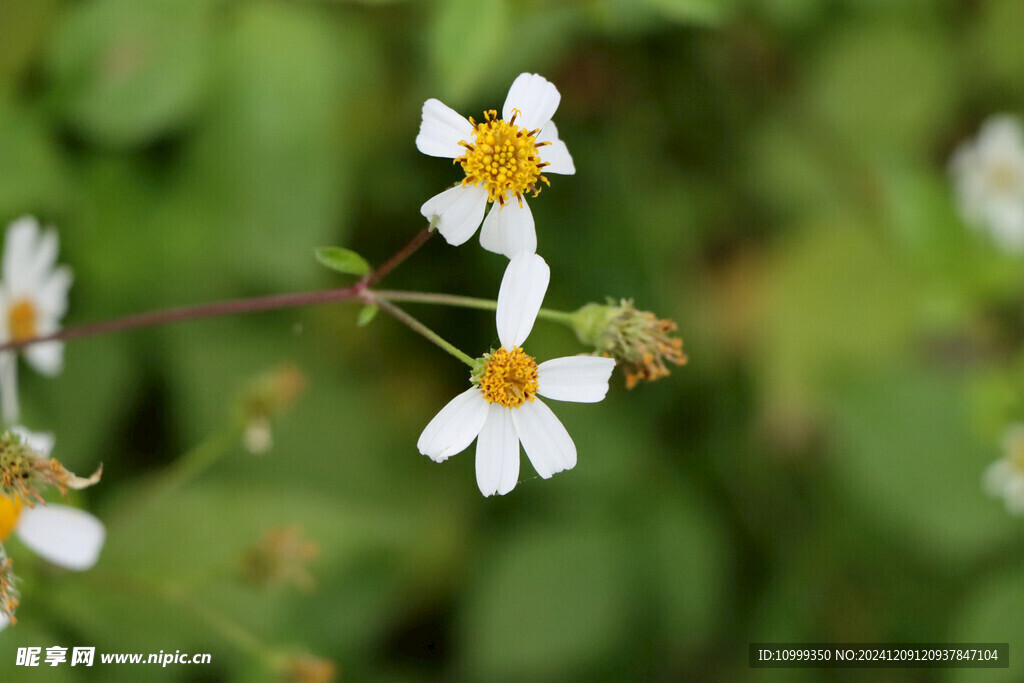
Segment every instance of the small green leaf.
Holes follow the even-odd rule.
[[[350,250],[338,247],[319,247],[315,252],[317,260],[322,264],[336,271],[361,277],[367,275],[371,269],[367,261],[356,253]]]
[[[357,325],[361,327],[365,326],[371,322],[379,311],[379,307],[374,304],[368,304],[361,309],[358,315],[357,321]]]

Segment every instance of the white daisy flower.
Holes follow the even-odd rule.
[[[66,266],[56,266],[59,245],[57,233],[53,228],[41,232],[37,220],[27,216],[10,223],[7,231],[2,263],[2,283],[0,287],[0,343],[23,340],[54,333],[60,329],[59,321],[67,310],[67,294],[72,281],[72,271]],[[0,395],[4,420],[9,424],[16,422],[19,416],[16,352],[0,353]],[[47,342],[29,346],[24,349],[25,358],[30,365],[43,374],[54,377],[63,368],[63,342]]]
[[[1017,252],[1024,251],[1024,138],[1019,121],[1014,117],[1006,115],[992,116],[983,124],[976,140],[961,145],[952,157],[950,165],[962,214],[971,225],[989,232],[994,240],[1004,249]]]
[[[1004,435],[1003,442],[1004,457],[991,464],[986,470],[983,477],[984,488],[991,496],[1003,499],[1008,511],[1015,515],[1024,515],[1024,424],[1017,423],[1009,427]]]
[[[49,562],[70,570],[83,571],[95,565],[105,540],[105,527],[99,519],[84,510],[54,503],[26,507],[21,498],[0,495],[0,543],[5,542],[14,532],[25,545]],[[31,432],[21,427],[14,427],[11,431],[19,435],[32,450],[45,457],[49,454],[54,444],[53,434]],[[5,628],[10,621],[0,613],[0,629]]]
[[[605,397],[615,361],[609,358],[589,356],[563,357],[538,364],[520,348],[533,327],[549,282],[549,267],[540,255],[523,253],[510,259],[498,295],[496,321],[500,347],[482,358],[472,380],[473,386],[450,401],[425,428],[417,443],[418,451],[439,463],[462,451],[477,438],[476,461],[477,484],[484,495],[505,494],[513,489],[519,477],[521,442],[535,470],[543,479],[574,467],[577,461],[577,452],[572,438],[548,406],[537,397],[585,403],[599,402]]]
[[[561,97],[554,85],[539,75],[523,73],[516,78],[509,90],[499,119],[495,110],[485,112],[485,120],[479,123],[472,118],[465,118],[436,99],[429,99],[423,105],[421,126],[416,141],[417,148],[424,154],[452,159],[461,164],[466,176],[460,184],[433,197],[421,206],[422,215],[433,222],[450,245],[461,245],[473,235],[483,220],[480,242],[485,249],[511,257],[522,251],[535,253],[537,242],[534,221],[524,195],[531,191],[535,197],[540,191],[539,182],[550,184],[542,173],[575,174],[574,163],[552,120]],[[484,220],[484,213],[488,203],[495,204]]]

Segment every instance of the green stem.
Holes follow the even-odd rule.
[[[115,516],[115,524],[125,522],[133,517],[143,508],[155,504],[197,478],[240,442],[244,427],[238,423],[231,426],[203,441],[182,455],[165,469],[150,485],[142,488]]]
[[[269,668],[275,664],[275,653],[260,638],[240,624],[215,611],[205,604],[195,599],[188,588],[173,582],[131,575],[98,571],[92,571],[87,574],[88,580],[107,590],[130,591],[142,595],[156,596],[171,604],[182,606],[204,621],[215,631],[241,651],[265,662]]]
[[[398,290],[373,290],[373,296],[380,300],[422,303],[485,310],[496,310],[498,304],[495,300],[473,297],[437,293],[404,291]],[[538,313],[539,318],[572,326],[574,313],[541,308]]]
[[[239,443],[243,429],[241,425],[232,425],[198,445],[180,457],[171,467],[164,480],[158,495],[165,496],[171,493],[197,478],[214,464],[230,450]]]
[[[184,605],[195,614],[204,620],[225,639],[231,642],[240,650],[250,655],[264,660],[268,668],[272,668],[275,660],[272,654],[260,640],[257,636],[234,621],[211,609],[205,604],[198,601],[183,591],[174,590],[168,597],[174,603]]]
[[[415,318],[385,299],[377,297],[375,293],[368,292],[368,298],[372,299],[382,309],[398,320],[437,345],[472,368],[476,366],[476,361]]]

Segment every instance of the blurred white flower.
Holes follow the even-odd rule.
[[[53,333],[60,329],[59,321],[66,312],[68,291],[72,281],[71,268],[56,265],[59,245],[55,229],[41,231],[35,218],[26,216],[12,222],[7,231],[2,262],[2,282],[0,286],[0,343],[24,340]],[[0,353],[0,400],[4,421],[10,425],[19,419],[16,352]],[[28,363],[44,375],[55,376],[63,368],[63,342],[46,342],[28,346],[23,352]]]
[[[417,446],[421,453],[438,462],[462,451],[477,438],[476,469],[478,486],[485,496],[509,493],[517,483],[520,464],[520,442],[538,474],[544,479],[575,466],[578,456],[573,440],[557,417],[537,396],[558,400],[588,403],[602,401],[608,390],[608,381],[615,364],[612,358],[588,356],[563,357],[538,364],[520,348],[533,326],[549,283],[550,271],[544,259],[535,254],[520,254],[510,260],[502,281],[497,302],[496,324],[501,347],[483,357],[473,377],[473,386],[453,399],[434,417],[421,434]]]
[[[509,90],[499,119],[495,110],[485,112],[485,120],[480,123],[462,116],[436,99],[429,99],[423,104],[421,125],[416,141],[417,148],[424,154],[452,159],[461,164],[466,176],[460,184],[433,197],[421,206],[422,215],[433,222],[448,243],[456,246],[466,242],[484,221],[479,240],[485,249],[511,257],[522,251],[535,253],[537,242],[534,221],[524,195],[530,191],[535,197],[540,191],[539,182],[549,183],[542,173],[575,174],[575,166],[565,144],[559,140],[557,128],[551,120],[560,102],[560,94],[553,84],[537,74],[522,73],[516,78]],[[495,204],[483,221],[487,203]]]
[[[1019,120],[1009,115],[996,115],[985,121],[976,139],[963,144],[955,152],[950,163],[950,171],[954,179],[961,212],[966,220],[976,228],[987,231],[1002,248],[1012,251],[1024,251],[1024,137]]]
[[[31,507],[26,507],[20,498],[0,495],[0,543],[5,542],[14,532],[24,544],[40,556],[54,564],[70,570],[83,571],[92,567],[97,561],[105,540],[105,528],[101,521],[94,516],[80,509],[53,503]],[[31,449],[44,456],[48,455],[54,444],[53,434],[31,432],[21,427],[14,427],[11,431],[19,435]],[[6,616],[0,614],[0,630],[10,623]]]
[[[1004,434],[1003,443],[1004,456],[990,465],[986,470],[983,477],[984,488],[991,496],[1003,499],[1009,512],[1016,515],[1024,515],[1024,424],[1018,423],[1010,426]]]

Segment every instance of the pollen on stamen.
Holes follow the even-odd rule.
[[[480,361],[481,365],[478,373],[473,376],[473,382],[479,386],[487,403],[496,403],[508,408],[517,408],[528,402],[534,401],[539,386],[538,369],[535,359],[525,353],[521,347],[516,347],[509,351],[502,347],[484,356]]]
[[[9,333],[12,341],[23,341],[36,337],[38,330],[38,311],[33,301],[26,299],[20,299],[10,307],[8,315]]]
[[[514,110],[509,122],[498,118],[495,109],[484,112],[485,121],[477,124],[472,117],[467,118],[473,127],[473,141],[460,140],[458,144],[467,150],[466,154],[453,160],[461,165],[466,175],[462,186],[480,186],[487,190],[489,202],[497,202],[503,207],[510,196],[521,197],[527,191],[538,194],[537,183],[538,179],[549,185],[548,181],[541,173],[541,169],[548,164],[541,163],[536,149],[545,143],[538,143],[536,139],[539,129],[531,130],[516,126],[514,122],[521,112]]]
[[[25,504],[18,498],[0,495],[0,543],[4,543],[10,536],[16,527],[19,521]]]
[[[19,604],[20,595],[16,587],[17,578],[13,571],[13,562],[6,554],[4,548],[0,545],[0,615],[4,616],[13,624],[17,623],[14,613]]]
[[[45,486],[54,486],[64,495],[68,489],[81,489],[92,485],[99,481],[102,473],[102,465],[88,478],[79,477],[67,469],[57,460],[36,452],[18,434],[9,431],[0,434],[0,497],[5,497],[31,507],[38,503],[45,502],[40,493]]]

